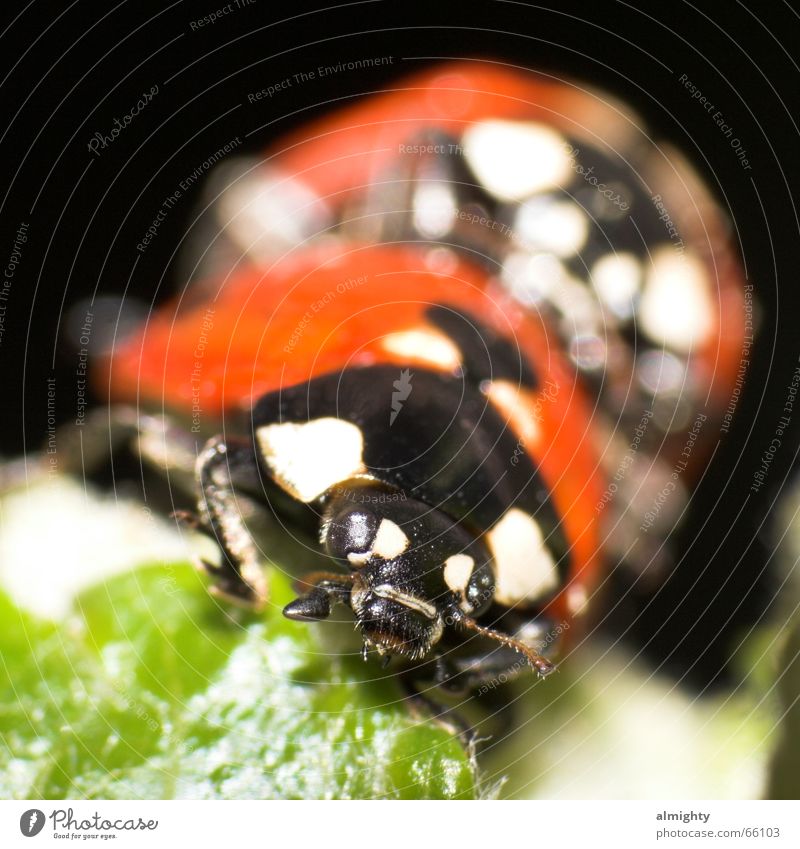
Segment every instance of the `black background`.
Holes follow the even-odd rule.
[[[734,426],[711,469],[684,534],[686,555],[671,584],[655,595],[640,596],[624,587],[608,628],[624,632],[657,663],[704,686],[723,665],[737,627],[757,618],[772,589],[768,580],[757,579],[774,542],[763,522],[793,463],[800,408],[774,462],[766,488],[745,500],[752,476],[772,438],[798,356],[798,131],[798,16],[787,4],[673,3],[635,5],[619,2],[527,4],[513,2],[439,3],[362,2],[305,12],[296,6],[257,0],[194,32],[191,23],[226,3],[36,3],[12,8],[1,50],[10,72],[2,84],[3,225],[0,255],[4,267],[21,221],[29,224],[28,239],[10,291],[0,356],[2,451],[6,456],[37,449],[46,434],[46,378],[57,378],[57,416],[62,422],[74,418],[74,340],[63,338],[63,310],[94,292],[133,294],[147,302],[164,300],[176,286],[175,255],[201,190],[198,183],[171,211],[143,256],[135,248],[167,196],[207,157],[238,135],[245,150],[258,151],[274,137],[337,105],[337,100],[364,93],[438,58],[481,57],[541,69],[594,84],[629,102],[659,135],[676,143],[701,170],[735,223],[741,252],[761,306],[762,320],[747,391]],[[378,56],[393,56],[393,63],[364,71],[343,71],[249,105],[246,94],[320,65]],[[678,81],[685,73],[721,111],[746,149],[753,170],[745,171],[716,123]],[[152,85],[160,86],[157,97],[98,159],[86,147],[95,132],[106,133]]]

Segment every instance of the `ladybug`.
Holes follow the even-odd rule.
[[[280,139],[259,160],[230,163],[209,181],[217,223],[213,251],[204,246],[204,278],[115,347],[101,376],[115,400],[167,411],[185,427],[139,416],[142,452],[174,466],[193,464],[198,509],[181,517],[217,541],[220,557],[204,562],[216,592],[243,605],[263,606],[269,598],[254,517],[266,514],[324,558],[326,566],[299,579],[300,595],[282,611],[291,620],[325,620],[339,604],[351,610],[366,658],[372,653],[396,662],[405,679],[468,690],[529,665],[542,676],[551,671],[571,623],[584,612],[605,568],[627,562],[650,576],[663,574],[665,543],[732,413],[750,292],[729,242],[728,225],[701,182],[678,153],[651,140],[625,106],[574,85],[488,63],[461,62],[428,69]]]

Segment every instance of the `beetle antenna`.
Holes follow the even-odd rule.
[[[324,589],[333,592],[349,591],[353,582],[353,576],[334,572],[320,571],[314,571],[306,574],[294,582],[296,588],[307,592],[316,588]]]
[[[493,629],[482,626],[469,616],[460,615],[456,622],[468,630],[472,631],[506,646],[523,655],[532,667],[543,677],[554,671],[555,665],[546,658],[522,642]]]

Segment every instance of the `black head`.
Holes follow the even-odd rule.
[[[400,655],[414,660],[424,658],[440,639],[444,629],[444,613],[435,603],[426,600],[419,594],[406,591],[389,581],[382,581],[370,572],[369,567],[365,572],[354,575],[350,603],[366,646],[374,648],[382,655]]]
[[[342,601],[352,609],[367,648],[373,648],[383,655],[400,655],[413,660],[424,658],[441,638],[446,626],[461,614],[478,615],[490,605],[494,589],[493,572],[485,548],[443,512],[369,479],[359,479],[336,486],[328,498],[320,536],[324,549],[344,570],[340,581],[330,574],[312,582],[311,592],[287,606],[284,613],[291,618],[316,619],[329,616],[331,601]]]

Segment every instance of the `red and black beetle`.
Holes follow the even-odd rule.
[[[596,93],[525,72],[473,62],[438,66],[277,141],[256,166],[228,167],[214,185],[220,224],[216,271],[189,300],[165,306],[112,354],[106,375],[115,400],[163,406],[210,438],[196,453],[197,513],[190,520],[218,541],[222,558],[207,566],[220,593],[249,605],[266,602],[264,569],[241,503],[269,509],[288,526],[314,524],[331,568],[304,577],[303,594],[283,610],[290,619],[325,619],[337,601],[351,608],[365,645],[442,685],[459,678],[468,688],[518,665],[522,654],[540,674],[550,671],[560,635],[588,603],[603,563],[630,556],[656,564],[664,536],[680,516],[698,466],[724,422],[743,339],[744,280],[728,241],[725,221],[690,167],[673,151],[652,141],[627,109]],[[225,275],[217,270],[232,248],[247,259]]]

